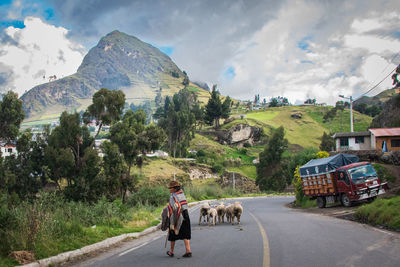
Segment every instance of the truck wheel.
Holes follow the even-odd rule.
[[[341,201],[342,205],[346,207],[350,207],[352,203],[351,202],[348,196],[344,193],[341,196]]]
[[[377,199],[377,196],[373,196],[375,197],[368,198],[367,201],[369,203],[370,203]]]
[[[317,204],[319,208],[325,208],[326,206],[326,198],[324,197],[317,197]]]

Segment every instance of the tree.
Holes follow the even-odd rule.
[[[215,124],[215,128],[219,128],[219,119],[221,118],[222,114],[222,106],[221,101],[216,89],[218,85],[213,85],[211,96],[208,101],[206,108],[205,119],[206,123],[210,125]]]
[[[368,105],[365,103],[360,103],[359,105],[355,105],[354,108],[354,110],[356,110],[363,114],[366,114],[366,110]]]
[[[332,108],[326,112],[323,117],[323,122],[326,123],[328,121],[330,121],[336,117],[337,110],[336,108]]]
[[[315,98],[313,99],[309,99],[311,98],[307,99],[304,103],[305,104],[311,104],[315,105],[316,103],[316,99]]]
[[[163,112],[160,109],[158,113],[162,115],[157,124],[164,130],[168,137],[167,148],[173,157],[186,155],[190,140],[194,137],[194,131],[196,127],[196,116],[194,110],[197,105],[199,105],[196,94],[184,88],[172,97],[172,100],[166,99]],[[201,114],[198,114],[198,119]]]
[[[182,83],[186,88],[188,86],[190,81],[189,82],[189,78],[186,72],[187,71],[183,71],[184,77]]]
[[[103,125],[108,125],[115,121],[119,120],[124,108],[125,101],[125,97],[124,93],[120,90],[109,90],[105,88],[102,88],[94,94],[92,99],[92,103],[84,114],[84,119],[85,123],[89,123],[91,119],[95,119],[96,123],[99,127],[91,145],[92,148],[94,145],[94,141],[97,137]]]
[[[67,198],[74,200],[95,201],[100,197],[104,184],[100,172],[99,158],[96,150],[91,149],[94,138],[91,137],[87,126],[81,126],[81,121],[78,113],[70,114],[63,112],[60,118],[60,125],[55,128],[49,137],[49,146],[46,151],[47,165],[51,174],[56,174],[53,180],[59,179],[63,175],[67,182],[67,186],[64,192]]]
[[[121,153],[118,145],[107,141],[102,144],[104,154],[103,161],[103,168],[105,176],[105,183],[107,190],[108,199],[115,200],[119,195],[122,199],[123,203],[125,202],[126,192],[132,188],[133,184],[132,180],[127,176],[127,167],[124,160],[124,157]]]
[[[321,139],[321,143],[319,147],[321,151],[334,151],[335,149],[335,142],[333,138],[330,136],[332,136],[331,132],[330,134],[327,134],[325,131]]]
[[[335,108],[338,110],[343,111],[345,107],[345,102],[343,101],[337,101],[335,105]]]
[[[269,104],[269,107],[277,107],[278,105],[278,100],[276,98],[272,98]]]
[[[135,112],[128,110],[124,115],[121,121],[113,125],[110,130],[111,136],[111,141],[118,146],[119,152],[123,154],[123,158],[127,166],[124,175],[120,174],[119,183],[122,200],[125,201],[125,198],[127,190],[132,189],[134,185],[131,176],[131,169],[136,163],[141,169],[145,154],[149,151],[158,149],[162,144],[165,139],[165,133],[161,128],[155,125],[146,125],[146,115],[142,109]],[[117,166],[120,171],[122,168],[118,162],[114,162],[110,159],[106,166],[112,168],[109,166]],[[107,153],[111,156],[117,154],[114,147],[107,147]],[[142,153],[142,157],[138,155]]]
[[[288,140],[284,136],[284,129],[282,126],[273,131],[272,136],[265,147],[263,152],[261,152],[259,156],[260,160],[259,164],[256,165],[257,173],[256,183],[260,188],[262,190],[276,190],[280,191],[284,189],[286,185],[286,180],[283,176],[283,171],[281,167],[281,161],[283,152],[287,150],[288,144]]]
[[[18,137],[19,129],[20,125],[24,118],[24,112],[22,108],[22,101],[19,99],[17,94],[11,91],[10,91],[3,95],[3,99],[0,102],[0,138],[4,138],[8,141],[14,140]]]
[[[229,96],[227,96],[222,104],[221,109],[221,116],[224,120],[225,119],[229,118],[231,110],[231,106],[232,102]]]
[[[376,105],[372,105],[367,107],[365,113],[370,116],[373,117],[377,116],[382,110],[378,107]]]

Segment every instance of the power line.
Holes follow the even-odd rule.
[[[378,83],[366,92],[361,95],[358,97],[354,99],[354,100],[359,98],[367,94],[377,87],[378,86],[386,79],[395,71],[397,67],[396,67],[386,76]]]

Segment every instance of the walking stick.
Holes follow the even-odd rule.
[[[169,235],[170,229],[168,229],[168,232],[166,236],[165,245],[165,249],[167,247],[167,243]]]

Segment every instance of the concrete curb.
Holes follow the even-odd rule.
[[[48,258],[42,259],[32,263],[18,266],[19,267],[41,267],[48,266],[52,264],[57,264],[61,263],[80,257],[97,250],[104,249],[123,241],[128,238],[139,238],[149,234],[155,232],[160,229],[161,224],[160,222],[157,226],[153,226],[146,229],[141,232],[137,233],[131,233],[125,234],[118,236],[112,237],[94,244],[83,247],[75,250],[62,253]],[[206,200],[194,202],[189,203],[188,206],[191,207],[207,202],[217,201],[217,199],[212,199],[210,200]],[[256,197],[247,197],[229,198],[221,199],[219,200],[238,199],[246,199],[263,198],[269,196],[258,196]]]

